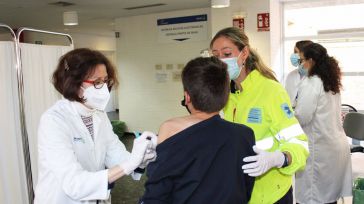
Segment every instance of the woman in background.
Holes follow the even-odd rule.
[[[296,42],[294,49],[294,53],[291,54],[290,59],[292,65],[297,68],[290,72],[287,76],[285,84],[285,89],[286,89],[291,101],[293,108],[295,107],[295,101],[297,94],[299,85],[302,80],[307,74],[306,70],[304,69],[300,63],[300,57],[299,53],[302,51],[303,47],[307,45],[312,43],[312,41],[308,40],[304,40]]]
[[[295,110],[295,114],[304,131],[308,135],[310,153],[305,170],[296,174],[296,199],[298,203],[335,203],[341,197],[350,196],[352,183],[350,152],[349,145],[341,123],[341,99],[340,90],[342,86],[341,81],[341,72],[337,62],[334,58],[329,56],[325,48],[318,43],[313,43],[304,47],[300,55],[301,64],[308,74],[301,84],[298,91],[297,104]]]

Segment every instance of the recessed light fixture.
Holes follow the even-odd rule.
[[[211,7],[214,8],[225,8],[230,6],[230,0],[211,0]]]
[[[64,25],[70,26],[74,25],[78,25],[78,15],[76,11],[67,11],[63,13],[63,21]]]

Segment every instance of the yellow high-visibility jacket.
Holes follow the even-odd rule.
[[[267,78],[260,74],[257,70],[253,70],[241,84],[243,90],[234,92],[230,94],[228,102],[223,111],[225,119],[233,122],[243,124],[253,129],[255,136],[257,147],[271,152],[276,151],[289,152],[292,157],[292,161],[290,165],[284,168],[273,168],[261,176],[256,177],[250,204],[271,204],[277,201],[287,193],[292,184],[292,177],[296,171],[303,170],[306,164],[306,160],[309,155],[307,136],[305,135],[292,110],[289,97],[284,88],[277,82]]]

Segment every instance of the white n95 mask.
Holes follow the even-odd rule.
[[[92,108],[103,111],[104,110],[105,110],[107,104],[110,98],[110,93],[108,89],[107,84],[104,84],[102,88],[98,89],[97,89],[93,86],[91,86],[87,88],[86,89],[82,88],[84,91],[83,96],[86,101],[83,103],[91,108]]]
[[[240,52],[238,57],[223,58],[219,60],[221,60],[225,63],[226,63],[228,68],[228,72],[230,80],[235,80],[239,76],[241,71],[241,67],[238,64],[238,59],[241,53],[242,52]]]

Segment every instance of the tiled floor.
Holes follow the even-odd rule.
[[[144,184],[146,180],[146,176],[144,173],[140,181],[135,181],[129,176],[122,177],[121,179],[117,180],[114,188],[112,189],[111,194],[112,199],[112,204],[134,204],[138,203],[139,198],[143,195],[144,191]],[[126,147],[128,151],[131,151],[134,138],[134,136],[130,134],[127,134],[122,137],[121,141],[123,142]]]
[[[117,180],[114,187],[111,192],[112,204],[134,204],[138,202],[139,198],[143,195],[144,191],[144,184],[146,180],[146,178],[145,173],[142,177],[141,181],[135,181],[129,176],[122,177],[121,179]],[[130,134],[125,134],[125,135],[121,137],[121,142],[125,145],[127,150],[130,151],[132,147],[134,136]],[[119,120],[119,114],[116,110],[112,112],[107,112],[107,114],[110,120]]]

